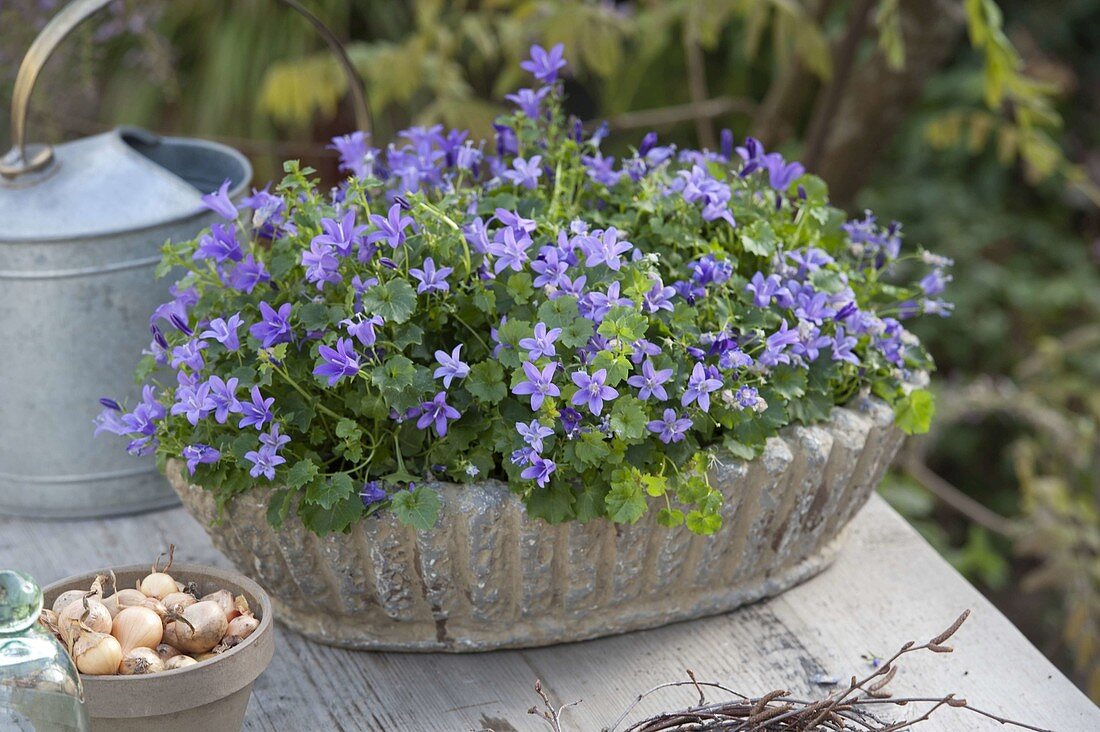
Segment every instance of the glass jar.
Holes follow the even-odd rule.
[[[83,690],[79,675],[71,658],[58,640],[38,620],[43,603],[41,590],[30,576],[13,570],[0,570],[0,729],[24,732],[55,730],[63,732],[85,732],[91,727],[83,699]]]

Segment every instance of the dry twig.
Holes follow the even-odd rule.
[[[852,677],[847,687],[820,700],[805,700],[792,697],[788,691],[778,690],[756,697],[748,697],[718,683],[700,682],[692,671],[688,671],[689,680],[662,684],[637,696],[631,705],[604,732],[618,732],[621,725],[642,700],[661,690],[676,687],[692,687],[699,695],[697,706],[655,715],[624,728],[622,732],[696,732],[715,730],[746,732],[898,732],[911,729],[945,707],[962,709],[1006,725],[1039,732],[1050,732],[1041,728],[1005,718],[972,706],[964,699],[954,695],[911,697],[893,697],[886,688],[898,672],[898,662],[904,655],[915,652],[950,653],[954,648],[945,644],[959,629],[971,613],[967,610],[942,632],[923,644],[910,641],[863,678]],[[927,703],[929,707],[912,719],[905,721],[890,721],[879,716],[887,705],[900,707]],[[541,712],[556,732],[560,732],[560,708],[556,712],[538,686],[538,690],[549,712]],[[703,688],[718,689],[732,696],[732,700],[707,703]]]

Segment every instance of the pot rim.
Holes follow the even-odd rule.
[[[259,606],[260,622],[256,630],[240,643],[215,657],[184,668],[168,670],[154,674],[126,676],[79,674],[93,717],[135,718],[177,712],[207,704],[230,695],[252,684],[270,663],[271,657],[262,658],[265,652],[273,652],[273,606],[268,593],[254,581],[235,571],[192,563],[174,563],[171,568],[180,575],[213,583],[230,583],[235,595],[245,593],[255,598]],[[98,574],[111,570],[117,574],[132,573],[149,573],[149,564],[133,564],[107,568],[71,576],[48,585],[43,590],[43,598],[85,586]],[[89,700],[88,688],[96,688],[96,695],[108,695],[116,701],[122,693],[135,696],[144,695],[144,702],[126,707],[113,708],[111,714],[102,714],[100,708],[104,699]],[[199,692],[186,701],[180,692],[193,682],[200,682]],[[209,684],[211,667],[219,667],[219,674],[226,677],[221,684]],[[203,693],[210,688],[216,689],[216,694]],[[186,676],[198,670],[201,676]]]

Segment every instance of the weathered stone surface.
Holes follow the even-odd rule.
[[[292,515],[278,532],[266,524],[266,491],[258,490],[236,498],[219,524],[212,496],[188,482],[178,462],[169,461],[168,476],[187,508],[205,525],[215,544],[245,572],[271,591],[280,620],[319,642],[352,648],[433,651],[469,651],[542,645],[608,635],[726,611],[780,592],[820,571],[830,563],[847,523],[868,498],[899,446],[903,435],[893,426],[891,409],[878,400],[862,396],[817,426],[791,426],[769,441],[762,455],[749,463],[718,453],[709,476],[725,497],[722,531],[714,537],[696,537],[685,529],[669,530],[655,525],[655,508],[636,524],[622,527],[604,520],[551,526],[528,516],[520,499],[496,480],[467,486],[437,484],[444,505],[435,530],[418,534],[384,513],[368,518],[346,533],[318,539]]]

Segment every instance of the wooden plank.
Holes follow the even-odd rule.
[[[868,669],[864,654],[890,655],[904,640],[924,640],[943,629],[964,607],[974,614],[954,640],[955,654],[908,656],[891,688],[899,695],[934,695],[955,691],[986,710],[1057,730],[1100,730],[1100,711],[1045,659],[1000,613],[957,574],[892,510],[876,497],[854,520],[848,541],[833,569],[777,598],[722,616],[617,637],[557,647],[472,655],[430,655],[350,652],[317,645],[281,628],[275,661],[255,686],[246,724],[247,730],[545,730],[547,726],[525,713],[537,701],[531,687],[537,677],[557,702],[583,700],[564,714],[565,730],[597,731],[617,717],[638,693],[666,681],[681,680],[688,667],[702,680],[716,680],[753,695],[781,687],[803,696],[824,695],[814,676],[845,676]],[[177,559],[227,567],[231,564],[212,547],[202,528],[181,509],[139,516],[88,522],[42,522],[0,517],[0,564],[30,571],[42,583],[115,564],[152,561],[171,541],[177,545]],[[998,724],[948,709],[921,726],[924,730],[1005,729]],[[647,700],[632,717],[693,702],[694,691],[670,690]]]

